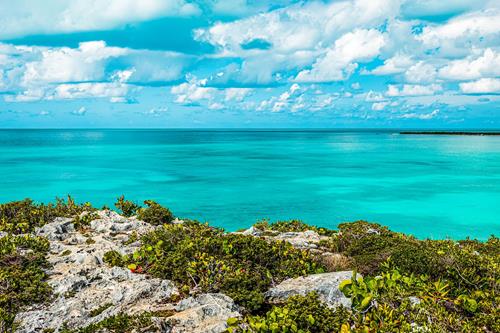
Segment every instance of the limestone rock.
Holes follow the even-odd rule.
[[[90,227],[81,232],[75,229],[71,219],[59,218],[37,230],[35,234],[47,237],[50,241],[50,251],[47,258],[53,267],[48,271],[49,277],[48,282],[56,295],[52,303],[32,307],[16,315],[16,320],[19,324],[17,333],[40,332],[46,329],[53,329],[57,332],[65,322],[69,328],[77,328],[86,326],[122,312],[132,314],[148,311],[173,310],[173,305],[169,299],[178,292],[172,281],[148,277],[143,274],[135,274],[124,268],[107,266],[103,261],[103,257],[106,252],[114,250],[124,254],[133,252],[139,244],[126,242],[133,234],[140,235],[154,229],[154,227],[133,217],[126,218],[110,211],[98,211],[98,219],[91,222]]]
[[[303,232],[284,232],[272,237],[275,240],[283,240],[288,242],[297,248],[304,249],[316,249],[318,243],[323,239],[325,239],[329,237],[320,236],[316,231],[308,230]]]
[[[179,302],[176,306],[177,313],[172,316],[165,319],[162,325],[162,332],[171,333],[219,333],[224,331],[227,327],[226,320],[232,317],[240,317],[241,315],[238,311],[238,307],[231,298],[223,294],[217,293],[211,293],[207,294],[202,294],[195,297],[190,297]]]
[[[342,271],[340,272],[335,272],[316,274],[283,281],[282,283],[267,291],[265,296],[271,304],[278,304],[283,303],[290,297],[296,295],[306,295],[311,292],[317,292],[321,300],[331,307],[335,307],[341,305],[347,307],[351,307],[351,300],[344,295],[339,289],[339,286],[341,282],[352,278],[353,272],[351,271]]]

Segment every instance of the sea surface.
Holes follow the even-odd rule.
[[[342,222],[362,219],[388,225],[394,230],[413,234],[420,238],[463,238],[467,236],[484,239],[493,234],[500,235],[500,136],[399,135],[397,131],[258,130],[0,130],[0,203],[30,197],[43,203],[70,193],[78,201],[89,201],[98,206],[106,204],[112,207],[117,196],[124,194],[127,198],[139,202],[145,199],[153,199],[171,208],[175,215],[206,221],[231,231],[246,227],[263,218],[278,220],[296,218],[312,224],[333,228]]]

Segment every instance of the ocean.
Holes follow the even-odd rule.
[[[111,207],[119,195],[138,202],[151,198],[167,206],[178,216],[206,221],[231,231],[247,227],[261,219],[280,220],[295,218],[314,225],[335,228],[339,223],[363,219],[389,226],[393,230],[413,234],[420,238],[463,238],[467,236],[485,240],[492,234],[500,235],[500,136],[399,135],[397,131],[284,130],[93,130],[0,130],[0,203],[29,197],[37,201],[46,202],[71,194],[77,201],[89,201],[96,206],[107,205]]]

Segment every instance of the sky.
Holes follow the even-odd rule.
[[[0,0],[0,128],[500,128],[500,0],[344,0],[336,1],[248,0]]]

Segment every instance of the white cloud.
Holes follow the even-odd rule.
[[[385,101],[386,99],[382,93],[375,92],[371,90],[366,94],[365,101],[370,102],[376,102]]]
[[[405,73],[405,78],[407,82],[414,83],[425,83],[432,82],[436,79],[437,72],[436,68],[432,65],[424,62],[425,61],[420,61],[410,67]]]
[[[209,109],[216,110],[233,107],[241,103],[246,99],[248,95],[252,93],[253,89],[249,88],[232,88],[220,89],[206,86],[207,82],[207,79],[199,80],[193,77],[189,77],[187,82],[171,87],[170,91],[175,97],[175,103],[187,105],[193,104],[200,105],[206,105]]]
[[[5,39],[19,37],[24,35],[33,34],[61,33],[78,31],[101,30],[113,28],[128,23],[168,16],[187,16],[200,14],[200,10],[195,4],[182,0],[101,0],[97,1],[81,0],[64,1],[58,0],[46,0],[40,1],[19,0],[15,1],[0,1],[0,38]]]
[[[168,112],[168,107],[164,106],[160,107],[154,107],[142,113],[149,116],[156,116],[154,117],[160,116]]]
[[[389,105],[389,102],[377,102],[372,104],[371,109],[375,111],[380,111],[384,109],[385,109],[386,106]]]
[[[411,66],[414,62],[410,56],[403,54],[398,53],[394,56],[390,58],[385,60],[383,65],[380,66],[364,74],[383,75],[389,75],[401,73]]]
[[[357,90],[361,89],[361,84],[358,82],[354,82],[356,83],[352,83],[351,86],[352,89]]]
[[[78,116],[82,116],[86,114],[87,112],[87,108],[83,106],[78,109],[71,112],[71,114]]]
[[[85,82],[83,83],[76,83],[72,84],[68,83],[62,84],[55,86],[31,87],[16,95],[6,95],[4,100],[11,102],[23,102],[45,100],[60,100],[75,99],[98,98],[107,98],[110,102],[117,103],[128,102],[129,100],[128,96],[131,91],[138,90],[128,85],[116,82],[99,82],[95,83]]]
[[[217,89],[210,87],[205,87],[204,85],[206,81],[201,81],[193,80],[190,82],[186,82],[171,88],[171,93],[176,96],[175,102],[182,104],[190,104],[194,102],[198,102],[204,100],[208,100],[212,99]]]
[[[250,88],[228,88],[226,89],[225,90],[225,101],[234,101],[241,102],[254,90]]]
[[[460,83],[459,86],[462,92],[468,94],[481,94],[500,93],[500,78],[483,78],[476,81]]]
[[[347,33],[337,40],[335,42],[334,48],[330,49],[326,54],[315,62],[310,70],[300,71],[295,80],[299,82],[323,82],[344,80],[350,76],[358,66],[356,61],[364,61],[372,59],[379,54],[380,50],[385,45],[384,35],[379,31],[375,29],[365,30],[367,29],[360,29]]]
[[[416,85],[404,84],[401,90],[397,85],[389,85],[386,93],[384,95],[392,97],[411,96],[420,96],[433,95],[437,92],[441,91],[442,87],[438,84],[424,85]]]
[[[302,3],[228,23],[218,23],[208,29],[200,29],[195,32],[196,38],[210,43],[221,48],[224,53],[239,53],[244,52],[241,45],[249,41],[259,39],[268,41],[272,46],[273,52],[284,53],[288,54],[298,50],[312,50],[324,47],[333,42],[342,35],[358,27],[373,26],[381,24],[388,18],[396,15],[399,10],[399,0],[356,0],[354,1],[342,1],[327,3],[318,2]]]
[[[500,52],[488,48],[479,56],[471,56],[464,59],[452,61],[447,65],[439,70],[439,77],[450,80],[469,80],[478,79],[484,77],[489,77],[500,76]]]
[[[412,119],[429,120],[434,118],[439,115],[440,110],[436,109],[429,113],[416,113],[412,112],[410,113],[406,113],[400,116],[399,117],[399,118],[408,119]]]
[[[138,50],[107,46],[104,41],[81,42],[78,48],[60,47],[40,47],[16,46],[0,43],[0,91],[9,92],[20,96],[5,96],[5,100],[30,101],[45,98],[59,99],[61,95],[65,98],[86,98],[83,92],[68,94],[60,89],[89,89],[89,98],[96,96],[113,96],[114,101],[120,100],[117,96],[122,96],[121,91],[129,90],[129,86],[117,83],[146,83],[158,81],[168,81],[176,80],[184,76],[183,70],[192,61],[192,57],[172,52]],[[103,93],[96,91],[104,87],[109,92]],[[86,85],[75,85],[79,83],[90,83]]]
[[[498,44],[499,40],[500,22],[500,8],[496,7],[492,7],[484,10],[466,14],[452,19],[444,24],[435,24],[430,26],[424,27],[423,32],[417,38],[428,48],[439,48],[439,52],[444,55],[451,55],[464,54],[471,46],[480,47],[494,46]]]
[[[105,69],[105,60],[127,54],[127,49],[112,47],[107,47],[103,41],[80,43],[78,50],[65,47],[61,48],[46,48],[40,49],[40,60],[25,63],[25,71],[21,81],[23,86],[28,86],[37,83],[50,83],[87,81],[100,80],[104,79]]]

